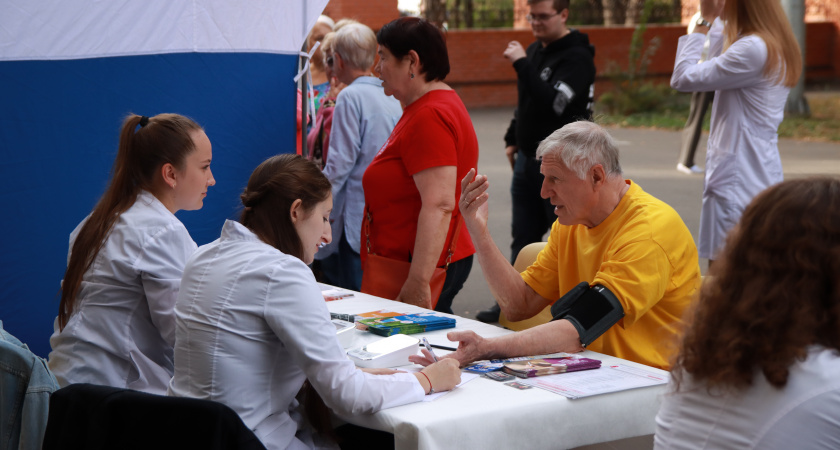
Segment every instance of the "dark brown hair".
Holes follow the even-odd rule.
[[[290,216],[291,207],[295,200],[301,199],[303,211],[308,212],[320,202],[326,200],[331,193],[331,184],[315,163],[295,154],[282,154],[267,159],[255,169],[250,177],[246,188],[240,197],[244,208],[239,221],[258,236],[264,242],[287,254],[303,259],[304,255],[302,244]]]
[[[240,217],[240,223],[256,234],[262,241],[286,254],[291,255],[303,260],[304,256],[303,246],[291,219],[291,206],[298,198],[305,213],[309,213],[317,204],[327,199],[331,193],[331,184],[315,163],[299,155],[293,154],[282,154],[270,158],[259,165],[250,176],[247,186],[240,198],[245,208]],[[330,412],[320,396],[308,380],[303,386],[297,397],[304,406],[306,416],[312,426],[319,432],[334,440],[336,436],[332,429]]]
[[[548,1],[551,1],[553,9],[559,13],[565,9],[569,9],[569,0],[527,0],[527,5],[531,5]]]
[[[450,71],[450,66],[445,37],[439,28],[424,19],[413,17],[404,17],[394,20],[383,26],[377,34],[377,43],[386,48],[398,59],[403,59],[412,49],[417,53],[423,68],[425,80],[429,82],[437,80],[443,81]]]
[[[699,382],[711,387],[741,389],[750,385],[756,373],[760,371],[772,386],[782,387],[787,383],[790,365],[807,357],[807,347],[815,344],[840,351],[840,178],[814,178],[787,181],[769,188],[757,196],[746,209],[738,225],[730,234],[721,258],[716,261],[704,283],[689,320],[689,325],[673,368],[678,387],[683,370]]]
[[[190,133],[203,129],[191,119],[175,114],[162,114],[145,119],[149,122],[139,128],[142,117],[132,114],[125,119],[121,130],[117,155],[112,170],[110,184],[76,237],[62,284],[58,318],[59,326],[62,331],[73,312],[84,273],[89,269],[103,245],[109,233],[121,214],[132,206],[141,190],[152,191],[160,168],[167,162],[179,170],[183,169],[185,158],[196,149]]]

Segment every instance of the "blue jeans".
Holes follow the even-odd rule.
[[[41,448],[48,417],[50,394],[59,388],[57,381],[47,366],[47,362],[30,351],[27,346],[3,329],[2,321],[0,321],[0,391],[0,398],[4,401],[0,405],[0,448]]]
[[[437,304],[434,309],[437,311],[452,314],[451,306],[455,296],[462,288],[470,273],[474,256],[472,255],[451,263],[446,272],[446,276],[442,290]]]
[[[530,243],[542,241],[545,234],[551,227],[557,217],[554,213],[554,207],[548,199],[541,198],[540,193],[544,176],[540,173],[540,161],[533,157],[526,156],[523,152],[519,151],[516,158],[511,186],[512,206],[512,224],[511,263],[514,262],[520,250]]]
[[[362,279],[362,270],[360,256],[348,243],[344,232],[342,232],[338,249],[335,253],[320,261],[320,268],[322,272],[322,282],[331,285],[342,288],[356,291],[360,291]]]

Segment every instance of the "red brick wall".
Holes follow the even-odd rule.
[[[516,105],[515,73],[510,64],[501,54],[509,41],[518,39],[525,47],[534,40],[529,29],[488,29],[484,30],[454,30],[447,33],[448,50],[452,69],[446,80],[459,94],[468,107]],[[811,82],[840,82],[840,1],[826,0],[821,8],[813,9],[820,0],[805,0],[810,12],[821,11],[823,21],[828,19],[833,21],[808,22],[806,30],[806,81]],[[596,97],[608,89],[611,82],[603,75],[611,63],[626,67],[628,49],[633,27],[581,27],[596,47],[595,65],[599,75],[596,81]],[[347,17],[361,21],[375,30],[398,16],[397,0],[331,0],[324,12],[336,20]],[[658,80],[667,82],[672,72],[678,37],[685,33],[684,25],[649,25],[645,37],[646,43],[655,36],[660,36],[660,45],[648,69],[648,74]],[[692,15],[697,6],[688,5]],[[684,7],[693,0],[683,0]]]
[[[337,21],[343,18],[347,18],[354,19],[367,25],[374,30],[377,30],[387,23],[399,17],[398,0],[331,0],[326,7],[323,14],[327,15]]]
[[[501,54],[509,41],[518,40],[526,46],[534,40],[529,30],[498,30],[461,30],[448,32],[447,37],[449,54],[452,70],[446,80],[459,94],[468,107],[516,105],[516,75],[510,64]],[[827,22],[807,23],[806,34],[806,81],[810,83],[840,82],[840,33],[835,23]],[[581,27],[580,31],[587,33],[596,50],[595,64],[598,73],[595,90],[596,97],[610,88],[611,84],[605,73],[611,64],[618,64],[621,68],[626,68],[628,48],[633,31],[632,27]],[[686,32],[682,25],[650,25],[645,35],[646,46],[656,35],[660,38],[659,47],[648,67],[648,76],[667,83],[672,73],[678,38]]]

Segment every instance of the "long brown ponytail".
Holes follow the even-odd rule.
[[[149,118],[131,114],[125,120],[122,126],[117,155],[114,162],[110,184],[76,237],[62,284],[58,321],[61,331],[65,327],[74,309],[83,276],[90,267],[101,249],[110,231],[120,215],[132,206],[141,190],[152,190],[154,179],[160,167],[167,163],[172,164],[177,169],[182,169],[186,156],[195,149],[191,133],[202,128],[189,118],[174,114],[162,114]]]

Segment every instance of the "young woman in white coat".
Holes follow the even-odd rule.
[[[175,371],[170,388],[170,395],[204,398],[221,402],[233,408],[269,449],[310,448],[324,444],[308,425],[296,396],[307,380],[328,407],[345,414],[362,414],[421,400],[427,393],[452,389],[460,380],[460,371],[456,361],[444,360],[415,373],[380,371],[378,375],[357,370],[339,343],[320,289],[309,267],[320,245],[331,241],[330,213],[332,208],[331,185],[316,164],[297,155],[284,154],[270,158],[255,169],[241,198],[244,208],[239,222],[226,220],[219,239],[198,249],[186,266],[176,307]]]
[[[777,144],[777,129],[783,117],[789,89],[796,84],[802,72],[802,57],[790,25],[778,0],[701,0],[701,16],[691,33],[680,38],[670,86],[683,92],[716,91],[712,109],[711,130],[707,147],[705,181],[698,248],[700,257],[714,260],[728,232],[737,222],[746,206],[758,192],[784,179]],[[699,63],[707,33],[710,41],[709,58]]]
[[[216,184],[209,167],[212,157],[211,143],[200,126],[190,119],[176,114],[161,114],[153,117],[131,115],[123,122],[118,149],[109,186],[89,216],[84,219],[71,234],[67,269],[62,283],[61,300],[50,343],[49,366],[62,386],[75,383],[88,383],[120,387],[161,394],[165,393],[173,371],[173,349],[175,338],[174,307],[184,266],[196,247],[185,227],[174,215],[177,210],[200,210],[209,186]]]

